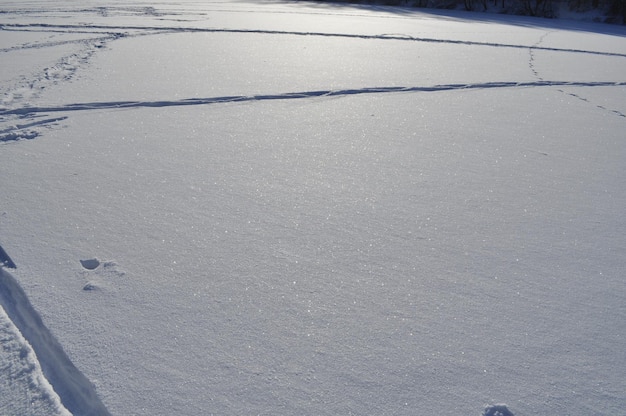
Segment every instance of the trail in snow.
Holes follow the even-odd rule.
[[[590,82],[546,81],[542,80],[533,82],[493,82],[470,84],[453,84],[426,86],[402,87],[375,87],[355,89],[307,91],[274,94],[244,95],[218,97],[192,98],[176,100],[142,101],[124,101],[79,103],[47,107],[26,107],[0,111],[0,118],[10,116],[17,116],[22,119],[27,119],[39,114],[65,112],[116,109],[153,108],[204,105],[257,101],[280,100],[307,99],[318,97],[334,97],[367,94],[405,93],[428,92],[437,92],[457,90],[467,90],[507,88],[553,87],[557,86],[588,87],[626,86],[626,82]],[[40,120],[30,121],[24,124],[16,124],[8,128],[0,130],[0,143],[18,140],[35,138],[39,135],[31,129],[37,126],[41,127],[55,125],[68,117],[61,117],[44,118]],[[614,114],[622,117],[626,117],[623,113],[616,110],[607,110]]]
[[[541,49],[541,44],[544,40],[546,36],[548,36],[550,32],[545,32],[535,44],[528,48],[529,56],[529,67],[534,77],[543,82],[543,78],[539,74],[538,70],[535,66],[535,50]]]
[[[220,28],[208,28],[153,26],[140,26],[90,25],[89,28],[97,30],[122,31],[146,31],[162,33],[238,33],[272,35],[310,36],[347,38],[371,40],[383,40],[450,44],[521,49],[527,49],[528,45],[488,42],[420,37],[408,35],[393,35],[389,34],[374,35],[347,33],[336,33],[324,32],[244,29]],[[62,29],[71,30],[78,29],[85,30],[85,26],[77,25],[35,24],[0,24],[0,30],[21,29],[30,29],[39,28],[43,30],[48,29]],[[555,52],[580,53],[594,55],[618,57],[626,57],[623,53],[567,48],[545,47],[534,45],[532,49]]]
[[[626,118],[626,113],[623,112],[616,109],[607,108],[606,106],[598,104],[594,104],[590,99],[582,96],[578,94],[572,92],[568,92],[562,89],[558,89],[558,91],[563,93],[567,95],[578,99],[582,101],[593,105],[597,108],[608,112],[612,114],[617,116]]]
[[[40,135],[40,132],[33,128],[38,127],[50,127],[55,125],[60,121],[67,119],[67,117],[55,117],[53,118],[45,118],[38,120],[31,118],[25,124],[16,124],[0,129],[0,143],[5,142],[21,140],[28,140],[36,138]]]
[[[0,143],[37,138],[41,133],[41,128],[52,128],[66,117],[33,119],[32,115],[40,113],[115,108],[165,107],[170,106],[202,105],[229,102],[254,101],[379,93],[444,91],[458,89],[468,89],[555,86],[587,87],[594,86],[624,86],[622,82],[581,82],[547,81],[540,76],[535,65],[535,51],[544,51],[596,55],[623,58],[626,54],[613,52],[540,46],[544,40],[551,32],[545,32],[534,45],[516,44],[420,37],[403,34],[384,34],[370,35],[366,34],[236,28],[213,28],[148,25],[55,24],[47,23],[5,23],[0,25],[0,31],[49,32],[80,34],[93,34],[93,38],[28,43],[0,49],[0,53],[9,53],[27,49],[51,48],[71,44],[81,45],[82,51],[60,58],[55,65],[45,68],[40,72],[21,82],[5,93],[3,99],[4,109],[0,108]],[[242,33],[251,34],[332,37],[379,40],[455,44],[459,45],[529,49],[529,66],[537,82],[502,82],[403,87],[367,87],[356,89],[293,92],[268,95],[249,95],[154,101],[129,101],[70,104],[58,107],[34,107],[29,103],[48,86],[72,79],[79,68],[87,64],[94,53],[105,46],[108,42],[128,36],[162,34],[169,33]],[[161,16],[172,13],[172,11],[157,11],[153,6],[141,7],[101,7],[80,9],[77,13],[96,13],[104,18],[120,13],[150,17]],[[597,104],[596,107],[610,112],[615,115],[626,117],[624,112]],[[19,9],[7,12],[18,15],[30,11]],[[589,100],[574,93],[567,93],[588,103]],[[54,13],[71,12],[56,9]]]
[[[541,45],[545,40],[553,31],[548,31],[543,34],[537,42],[528,48],[529,56],[529,60],[528,65],[534,77],[541,83],[546,82],[535,64],[537,58],[536,57],[535,51],[540,50],[546,50]],[[626,118],[626,113],[616,109],[611,109],[599,104],[594,104],[591,100],[573,92],[568,92],[560,88],[557,91],[593,105],[597,108],[615,115]],[[583,85],[577,85],[578,83],[567,84],[563,84],[563,86],[578,87]],[[615,86],[619,86],[624,85],[624,83],[616,83]],[[554,85],[559,85],[555,83]]]
[[[24,50],[50,48],[69,45],[76,45],[78,49],[74,52],[59,58],[53,65],[43,68],[39,71],[22,77],[23,79],[14,84],[9,90],[5,91],[2,100],[2,105],[7,106],[12,106],[15,100],[18,104],[36,97],[36,92],[43,89],[48,85],[62,81],[68,81],[74,76],[79,67],[84,66],[98,49],[103,48],[106,42],[119,38],[123,35],[117,34],[108,34],[110,35],[90,38],[76,39],[54,42],[42,42],[27,44],[22,44],[0,49],[0,53],[6,54],[7,57],[11,57],[13,52],[19,52]],[[34,94],[23,95],[24,90],[29,91]],[[7,30],[0,26],[0,30]]]

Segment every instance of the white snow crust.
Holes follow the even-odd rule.
[[[29,344],[11,321],[2,307],[0,307],[0,371],[2,375],[0,379],[0,413],[4,415],[18,415],[69,416],[70,414],[61,404],[59,398],[43,375],[42,371],[36,356]]]
[[[626,28],[598,24],[483,14],[324,3],[221,1],[1,1],[0,8],[0,243],[18,267],[11,272],[72,363],[91,382],[111,415],[283,414],[478,415],[505,411],[518,415],[617,415],[626,410],[626,219]],[[2,366],[28,366],[25,378],[2,371],[0,409],[36,409],[32,414],[63,414],[64,410],[41,380],[36,360],[6,315],[2,313]],[[44,369],[54,355],[39,355]]]

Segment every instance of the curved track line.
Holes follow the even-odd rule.
[[[161,33],[241,33],[275,35],[312,36],[363,39],[387,40],[417,42],[440,43],[522,49],[528,49],[529,45],[523,45],[448,39],[426,38],[404,35],[364,35],[344,33],[309,32],[251,29],[190,28],[159,26],[137,26],[93,25],[86,26],[78,25],[26,24],[0,24],[0,30],[15,28],[51,28],[71,30],[79,29],[84,31],[87,27],[94,30],[141,31],[157,31]],[[530,46],[535,50],[540,50],[557,52],[578,53],[607,56],[626,57],[626,54],[618,53],[562,48],[534,46]]]

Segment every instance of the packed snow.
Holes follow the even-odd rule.
[[[43,375],[40,365],[32,349],[2,308],[0,306],[0,343],[2,347],[0,354],[0,370],[2,374],[0,378],[0,407],[2,414],[11,415],[71,415],[61,404],[59,398]]]
[[[341,4],[270,1],[0,1],[0,246],[0,340],[0,414],[186,415],[209,414],[414,415],[616,415],[626,410],[626,217],[626,27],[489,14]]]

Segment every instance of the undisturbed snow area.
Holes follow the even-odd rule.
[[[485,14],[319,3],[268,1],[0,1],[0,243],[5,252],[0,259],[0,414],[223,415],[480,415],[617,415],[626,413],[626,27]]]

